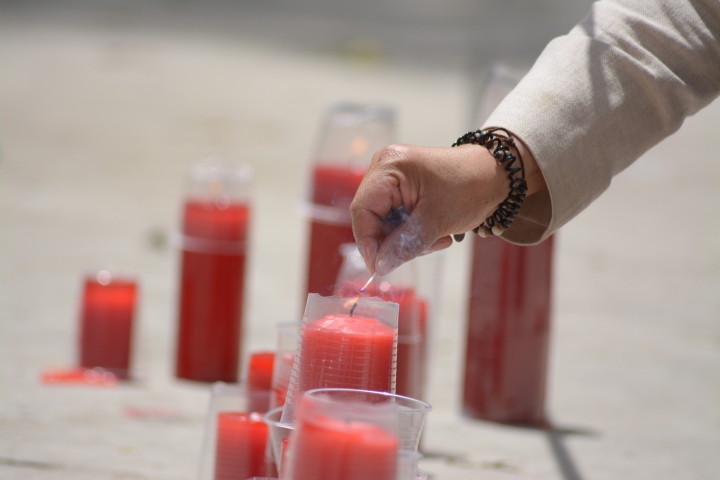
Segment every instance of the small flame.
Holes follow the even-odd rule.
[[[351,298],[343,304],[344,308],[352,309],[357,303],[360,298],[358,295],[357,297]]]

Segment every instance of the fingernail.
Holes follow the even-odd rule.
[[[390,273],[403,263],[395,256],[390,254],[386,254],[381,258],[378,261],[376,265],[376,270],[380,276],[386,275]]]

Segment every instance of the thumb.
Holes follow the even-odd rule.
[[[430,223],[422,205],[418,204],[406,221],[400,225],[384,238],[377,251],[375,270],[380,275],[387,275],[401,265],[424,253],[431,251],[434,244],[438,238],[437,229]]]

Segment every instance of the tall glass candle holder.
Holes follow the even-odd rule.
[[[553,237],[537,245],[526,247],[514,245],[495,237],[481,238],[474,239],[472,272],[468,315],[463,400],[463,412],[470,417],[504,423],[546,426],[545,399],[550,329],[550,307],[552,288]]]
[[[133,328],[137,297],[137,284],[134,277],[105,269],[85,277],[80,318],[79,361],[81,368],[101,368],[115,374],[118,378],[125,379],[130,378]]]
[[[309,199],[303,206],[303,211],[310,220],[310,236],[307,260],[307,293],[317,293],[325,296],[332,295],[342,259],[339,249],[342,244],[354,241],[349,211],[349,207],[374,153],[392,142],[395,128],[395,115],[392,109],[372,105],[338,104],[331,109],[324,122],[313,164]]]
[[[243,309],[243,298],[250,211],[250,186],[252,171],[249,166],[222,159],[212,158],[196,164],[191,170],[183,207],[182,231],[176,239],[181,251],[181,267],[178,318],[178,327],[175,372],[178,378],[208,382],[237,382],[242,355]]]
[[[292,425],[299,399],[305,391],[320,388],[350,388],[394,393],[395,387],[398,305],[375,298],[360,298],[324,297],[310,293],[304,315],[300,341],[281,422]]]

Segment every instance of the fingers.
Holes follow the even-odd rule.
[[[405,262],[409,261],[427,251],[431,251],[435,245],[437,240],[436,229],[428,223],[422,207],[418,206],[405,222],[393,230],[377,247],[375,269],[379,275],[387,275]],[[438,245],[441,249],[447,247],[446,242],[442,242]]]

